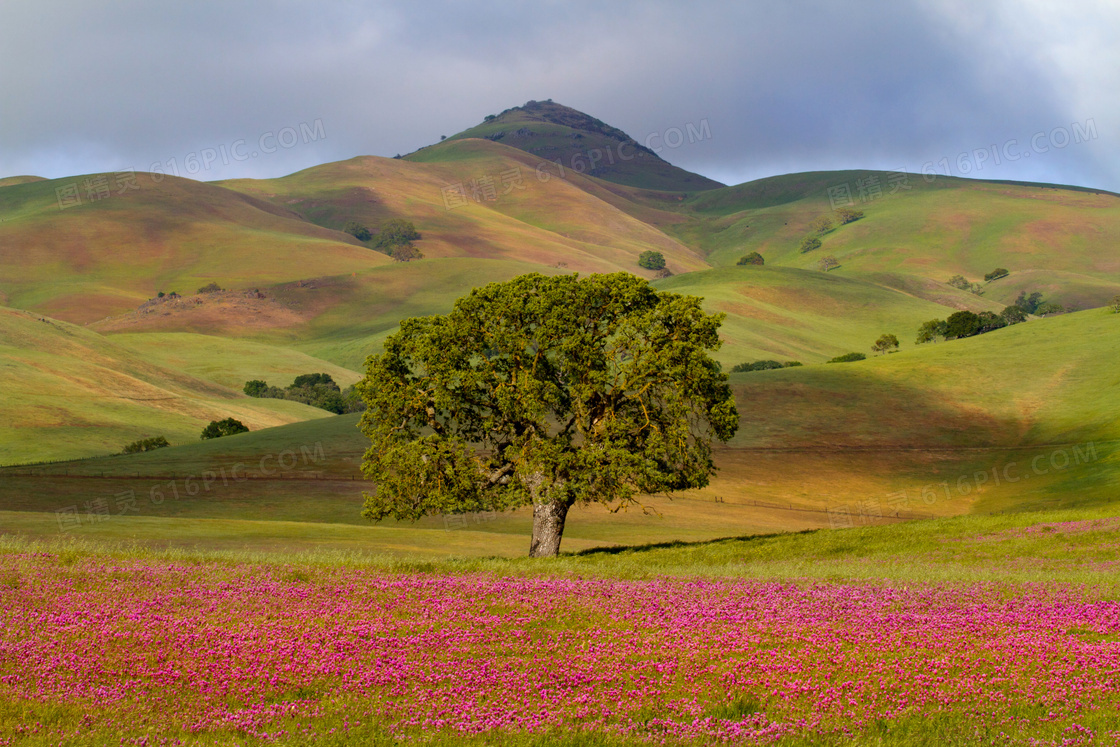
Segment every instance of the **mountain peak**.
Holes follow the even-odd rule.
[[[721,183],[679,168],[662,159],[657,152],[636,140],[623,131],[587,114],[548,99],[543,101],[532,100],[497,114],[488,115],[481,124],[447,138],[444,142],[472,138],[481,138],[513,147],[541,158],[542,162],[558,163],[566,169],[622,185],[653,190],[680,192],[697,192],[723,187]]]

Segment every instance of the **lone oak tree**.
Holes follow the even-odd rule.
[[[376,487],[365,495],[364,517],[416,520],[424,515],[534,507],[530,556],[557,555],[568,511],[576,502],[627,505],[638,495],[706,486],[715,469],[711,457],[711,439],[729,440],[738,428],[738,415],[726,375],[707,352],[719,348],[718,328],[723,316],[704,313],[698,298],[657,291],[643,279],[624,273],[586,277],[526,275],[477,289],[459,300],[448,315],[406,319],[398,332],[386,339],[383,353],[366,360],[366,376],[357,386],[367,406],[360,428],[372,441],[361,467]]]

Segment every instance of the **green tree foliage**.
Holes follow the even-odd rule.
[[[380,227],[378,234],[373,239],[373,245],[378,248],[392,255],[395,248],[404,246],[422,238],[411,221],[400,219],[393,219],[383,223]]]
[[[985,273],[984,279],[987,283],[1007,276],[1011,273],[1005,268],[997,268],[986,274]]]
[[[1034,313],[1039,316],[1046,316],[1065,313],[1065,309],[1062,305],[1052,302],[1042,302],[1035,309]]]
[[[720,347],[718,329],[723,316],[704,313],[700,299],[659,291],[629,272],[586,277],[527,275],[485,286],[458,300],[449,315],[404,319],[398,332],[386,339],[383,353],[368,359],[366,375],[358,387],[368,407],[360,426],[371,441],[362,470],[377,486],[366,498],[363,514],[370,519],[416,520],[424,515],[533,507],[532,557],[557,555],[568,510],[577,502],[628,505],[640,493],[657,493],[705,486],[713,472],[711,440],[727,441],[738,429],[738,416],[726,376],[708,353]]]
[[[744,265],[764,265],[764,259],[759,252],[755,251],[743,256],[738,260],[737,265],[743,266]]]
[[[130,454],[150,451],[171,446],[164,436],[157,436],[150,438],[135,441],[125,446],[122,452],[124,454]]]
[[[1113,313],[1120,313],[1120,295],[1113,298],[1108,307]]]
[[[1011,305],[1004,308],[1000,315],[1006,325],[1013,325],[1027,321],[1027,314],[1019,305]]]
[[[666,264],[663,254],[655,251],[648,250],[642,252],[639,256],[638,261],[638,265],[644,269],[653,270],[660,270],[665,268]]]
[[[406,262],[423,258],[422,252],[411,243],[393,246],[390,252],[390,256],[397,261]]]
[[[866,359],[866,355],[862,353],[853,352],[847,354],[841,355],[827,361],[827,363],[840,363],[861,361]]]
[[[257,398],[264,397],[269,388],[266,382],[262,380],[250,380],[245,383],[243,390],[246,395]]]
[[[919,329],[916,344],[922,344],[935,341],[939,338],[944,339],[947,331],[947,326],[945,320],[931,320],[923,324]]]
[[[980,317],[971,311],[964,310],[955,313],[946,320],[945,339],[957,339],[973,336],[981,333],[982,325]]]
[[[1025,291],[1021,291],[1018,296],[1014,305],[1020,308],[1027,314],[1035,314],[1037,309],[1043,302],[1043,296],[1041,292],[1033,292],[1028,295]]]
[[[240,421],[231,417],[218,421],[212,421],[202,432],[201,439],[205,440],[233,435],[249,431],[249,429]]]
[[[839,267],[841,265],[834,256],[829,255],[820,259],[817,264],[819,269],[823,272],[827,272]]]
[[[872,351],[877,354],[881,354],[895,352],[899,349],[900,344],[898,338],[892,334],[882,334],[872,346]]]
[[[822,245],[821,239],[816,236],[807,236],[802,242],[799,248],[802,253],[805,253],[819,249]]]
[[[212,282],[208,284],[199,288],[197,292],[199,294],[206,294],[220,292],[223,290],[216,282]]]
[[[344,226],[343,231],[353,236],[360,241],[366,242],[372,238],[372,232],[368,227],[356,221],[350,221]]]
[[[982,311],[977,316],[979,323],[979,334],[985,333],[1008,326],[1002,316],[989,311]]]
[[[291,387],[299,387],[323,385],[330,387],[337,391],[340,390],[338,386],[330,375],[326,373],[313,373],[300,375],[295,378]]]
[[[843,225],[856,221],[864,217],[863,211],[851,208],[839,208],[834,211],[840,224]]]
[[[809,226],[811,232],[815,234],[822,235],[834,229],[834,225],[830,216],[826,215],[822,215],[812,220]]]

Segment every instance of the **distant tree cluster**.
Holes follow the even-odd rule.
[[[640,254],[637,262],[640,267],[650,270],[660,270],[665,269],[666,265],[665,259],[662,253],[648,250]]]
[[[360,411],[363,407],[360,397],[352,386],[343,391],[328,373],[315,373],[297,376],[291,385],[285,388],[270,386],[263,380],[251,380],[246,382],[243,390],[246,395],[257,398],[273,398],[301,402],[337,414]]]
[[[221,292],[223,290],[216,282],[212,282],[208,284],[199,288],[197,292],[199,294],[205,294]]]
[[[206,440],[233,435],[249,431],[249,429],[240,421],[231,417],[220,421],[216,420],[210,422],[202,432],[201,439]]]
[[[1120,295],[1113,298],[1108,307],[1113,313],[1120,313]]]
[[[1010,272],[1005,268],[1000,267],[995,269],[990,272],[985,274],[984,278],[985,282],[989,282],[1009,276]]]
[[[150,451],[171,446],[165,436],[157,436],[149,438],[137,440],[125,446],[122,452],[124,454],[130,454]]]
[[[760,360],[752,362],[736,364],[731,370],[732,373],[736,373],[778,369],[803,366],[800,361],[791,361],[781,362],[773,360]]]
[[[753,265],[763,266],[765,262],[760,252],[754,251],[740,258],[736,264],[740,266]]]
[[[392,219],[382,223],[376,234],[367,226],[356,221],[349,221],[342,230],[363,242],[370,242],[371,247],[387,254],[398,261],[409,261],[423,257],[422,252],[411,243],[422,238],[411,221],[400,219]]]
[[[345,226],[343,231],[351,235],[360,241],[364,242],[369,241],[372,237],[372,232],[368,227],[356,221],[349,221]]]
[[[968,291],[977,295],[981,295],[983,291],[983,287],[981,284],[972,282],[968,280],[961,275],[954,275],[946,284],[959,289]]]
[[[985,310],[978,314],[967,310],[956,312],[945,320],[932,320],[925,323],[920,327],[916,341],[918,345],[942,339],[959,339],[978,335],[1025,321],[1027,316],[1020,307],[1014,305],[1005,308],[999,315]]]
[[[826,363],[842,363],[866,360],[866,355],[862,353],[853,352],[832,358]]]
[[[841,225],[845,225],[865,217],[863,211],[851,208],[838,208],[834,212]]]
[[[1040,316],[1046,316],[1065,312],[1065,308],[1059,304],[1052,302],[1045,301],[1041,292],[1033,292],[1028,295],[1025,291],[1021,291],[1015,302],[1015,306],[1023,310],[1025,313]]]

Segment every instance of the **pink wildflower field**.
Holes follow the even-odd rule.
[[[0,695],[6,732],[0,742],[123,744],[363,742],[373,739],[501,742],[580,734],[612,743],[843,743],[848,739],[937,732],[972,735],[977,743],[1114,744],[1120,741],[1120,605],[1070,585],[885,584],[732,580],[546,578],[388,573],[365,569],[126,559],[27,552],[0,556]]]

